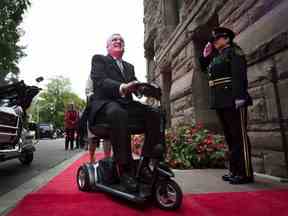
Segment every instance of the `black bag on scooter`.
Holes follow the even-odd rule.
[[[103,184],[108,185],[114,184],[119,182],[119,179],[117,173],[116,162],[112,159],[114,158],[108,157],[110,158],[106,158],[99,161],[99,165],[97,169],[98,180]]]

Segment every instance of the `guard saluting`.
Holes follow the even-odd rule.
[[[224,181],[228,181],[232,184],[241,184],[254,182],[252,165],[251,162],[251,147],[249,139],[247,135],[247,106],[252,105],[252,100],[247,91],[248,84],[247,77],[247,66],[244,54],[240,47],[232,42],[235,36],[234,32],[229,29],[221,27],[213,29],[211,39],[204,48],[203,55],[200,59],[200,63],[203,71],[207,72],[209,81],[210,108],[215,109],[221,123],[230,154],[229,163],[229,170],[230,172],[222,177]]]

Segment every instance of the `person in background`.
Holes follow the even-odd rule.
[[[203,55],[200,59],[200,63],[203,71],[207,72],[209,82],[210,108],[215,109],[222,125],[226,141],[228,145],[230,155],[229,162],[229,173],[225,174],[222,179],[231,183],[232,184],[241,184],[254,182],[253,171],[251,159],[251,147],[249,138],[247,134],[247,106],[252,105],[252,100],[248,92],[247,67],[245,56],[241,48],[233,42],[235,35],[233,31],[227,28],[221,27],[213,29],[211,40],[204,48]]]
[[[95,154],[96,147],[99,147],[100,141],[90,130],[89,127],[89,122],[87,125],[87,130],[88,146],[90,158],[90,162],[93,163],[96,161]],[[89,76],[86,82],[86,86],[85,90],[87,101],[87,107],[89,107],[89,104],[90,98],[93,94],[93,83],[90,77],[91,76]],[[104,157],[110,157],[111,155],[111,145],[110,140],[103,140],[102,144],[103,142]],[[89,108],[88,109],[89,111]]]
[[[76,129],[78,120],[79,118],[78,113],[75,108],[73,103],[69,103],[71,104],[68,104],[67,110],[64,115],[64,124],[66,136],[65,139],[65,150],[68,150],[69,146],[69,142],[70,144],[70,150],[73,150],[74,146],[74,142]]]

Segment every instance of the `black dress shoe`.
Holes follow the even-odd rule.
[[[152,182],[153,176],[152,172],[148,166],[144,166],[141,171],[140,180],[141,182],[148,183],[148,184]]]
[[[230,173],[226,174],[225,173],[222,177],[222,180],[225,181],[230,181],[231,178],[233,178],[233,175]]]
[[[138,184],[136,180],[131,175],[124,173],[120,176],[120,184],[126,188],[129,192],[136,192],[138,189]]]
[[[254,178],[252,177],[234,176],[232,177],[231,177],[229,181],[231,185],[232,184],[236,185],[239,184],[243,184],[254,183]]]

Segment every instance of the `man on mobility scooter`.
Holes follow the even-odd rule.
[[[101,160],[95,165],[85,165],[79,168],[77,176],[77,181],[79,189],[84,191],[90,188],[98,189],[137,202],[141,202],[146,200],[153,195],[154,191],[159,191],[156,195],[156,199],[160,207],[167,209],[175,209],[180,207],[182,199],[182,193],[180,188],[170,177],[175,176],[172,172],[164,163],[160,164],[159,159],[163,158],[164,148],[163,138],[164,128],[162,115],[159,110],[132,100],[132,93],[139,94],[143,93],[160,99],[161,94],[160,90],[148,84],[140,84],[135,77],[134,66],[122,60],[124,49],[124,41],[120,34],[113,34],[107,41],[108,56],[95,55],[92,60],[91,78],[93,82],[94,93],[89,108],[89,124],[92,132],[101,139],[108,135],[103,132],[101,126],[109,128],[108,136],[111,142],[113,149],[113,162],[107,162],[107,159]],[[130,138],[132,133],[145,133],[145,139],[141,158],[136,167],[132,156]],[[149,166],[151,159],[155,159],[151,170]],[[100,126],[101,131],[94,129]],[[165,182],[166,180],[166,184],[160,184]]]

